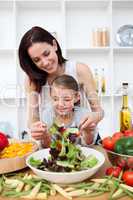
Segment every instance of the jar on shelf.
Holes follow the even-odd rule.
[[[92,45],[93,47],[97,47],[102,46],[102,32],[101,28],[96,28],[92,30]]]
[[[109,45],[109,33],[108,28],[104,27],[103,29],[102,27],[102,46],[106,47],[107,46]]]

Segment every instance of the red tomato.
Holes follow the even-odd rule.
[[[121,170],[121,168],[119,167],[110,167],[106,169],[106,175],[113,175],[115,177],[119,177]]]
[[[119,166],[121,168],[125,168],[126,166],[126,160],[125,159],[120,157],[121,158],[117,158],[116,161],[117,166]]]
[[[116,141],[120,139],[122,136],[123,138],[123,133],[121,132],[117,132],[113,134],[112,138],[114,142],[115,144],[116,142]]]
[[[8,147],[9,141],[8,143],[8,138],[7,137],[4,133],[0,132],[0,150],[4,149],[7,145]]]
[[[125,130],[127,131],[124,131],[124,136],[128,137],[131,136],[132,138],[133,134],[133,131],[129,130]]]
[[[122,177],[125,183],[130,186],[133,186],[133,171],[126,171],[124,172]]]
[[[127,167],[133,169],[133,158],[131,157],[127,159]]]
[[[112,151],[114,148],[114,142],[111,137],[107,137],[103,139],[102,142],[103,147],[107,149]]]

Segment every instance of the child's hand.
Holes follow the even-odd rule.
[[[44,123],[40,121],[38,121],[32,124],[30,130],[31,128],[31,136],[36,140],[43,140],[44,139],[44,135],[48,134],[48,132],[47,125]]]
[[[87,116],[81,120],[79,126],[80,131],[85,130],[83,129],[88,129],[86,130],[91,131],[95,130],[95,129],[97,125],[94,121],[94,119],[93,119],[89,116]]]

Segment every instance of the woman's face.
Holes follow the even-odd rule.
[[[55,86],[53,85],[51,89],[51,94],[53,109],[55,110],[56,114],[61,115],[67,115],[71,113],[72,111],[73,113],[74,103],[77,102],[78,98],[77,92],[76,92],[73,90],[64,88],[64,87],[59,86]]]
[[[42,70],[47,72],[47,73],[51,74],[56,72],[58,67],[58,58],[56,53],[57,47],[57,45],[55,41],[53,41],[53,45],[47,44],[49,43],[43,42],[33,43],[33,45],[28,49],[28,53],[30,57],[37,67]]]

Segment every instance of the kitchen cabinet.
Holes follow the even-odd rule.
[[[106,91],[104,95],[99,92],[99,97],[105,111],[105,117],[99,125],[99,129],[101,137],[112,134],[114,131],[119,130],[119,112],[121,105],[121,88],[122,82],[129,82],[129,96],[130,94],[129,103],[131,108],[133,107],[132,102],[132,88],[133,80],[132,75],[133,51],[133,47],[123,47],[119,46],[116,40],[116,34],[119,27],[125,24],[133,24],[133,0],[54,0],[0,0],[0,67],[1,71],[0,76],[0,109],[1,107],[0,121],[9,121],[13,128],[14,137],[20,137],[20,133],[27,128],[26,123],[27,116],[26,111],[26,100],[24,90],[24,74],[20,68],[18,60],[18,48],[22,35],[33,26],[41,26],[54,34],[56,33],[56,36],[60,44],[64,55],[67,59],[71,59],[88,64],[94,75],[96,67],[98,69],[99,77],[101,76],[101,69],[104,68],[106,84]],[[92,43],[92,31],[100,28],[107,28],[109,35],[109,44],[106,46],[98,46],[94,47]]]

